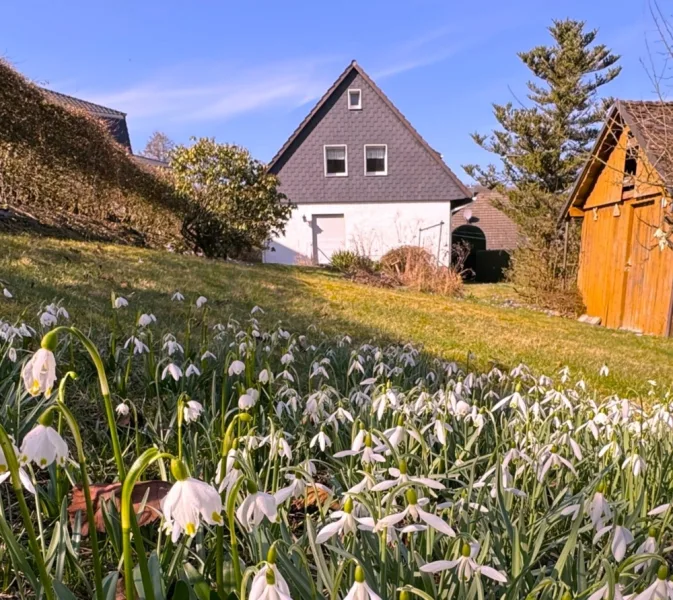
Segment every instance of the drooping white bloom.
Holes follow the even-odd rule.
[[[200,376],[201,374],[200,370],[193,363],[188,365],[187,369],[185,371],[185,376],[187,377],[196,376]]]
[[[207,359],[211,359],[215,360],[217,358],[216,357],[213,353],[209,351],[205,351],[201,356],[201,361],[205,361]]]
[[[630,466],[632,470],[633,475],[637,477],[645,470],[646,466],[645,460],[638,454],[632,454],[626,458],[622,465],[623,470]]]
[[[606,500],[601,490],[596,492],[589,503],[589,515],[594,529],[599,530],[603,528],[606,522],[612,518],[612,512],[609,504]]]
[[[217,490],[207,483],[191,477],[186,477],[175,482],[161,503],[162,510],[166,524],[166,528],[171,531],[171,538],[174,544],[183,532],[192,537],[197,533],[201,519],[211,525],[218,525],[222,523],[222,503],[220,495]]]
[[[11,347],[8,351],[7,355],[9,360],[14,363],[17,361],[17,352],[15,348]]]
[[[184,354],[184,350],[181,344],[178,343],[173,336],[169,334],[165,339],[166,340],[162,348],[167,351],[168,355],[171,356],[177,352]]]
[[[662,565],[658,571],[656,580],[649,587],[639,594],[631,597],[631,600],[669,600],[673,599],[673,582],[667,580],[668,570],[666,566]]]
[[[589,596],[588,600],[609,600],[610,596],[610,588],[608,584],[606,584]],[[617,582],[614,587],[614,595],[612,596],[612,600],[624,600],[624,597],[622,593],[622,586]]]
[[[240,375],[245,371],[245,365],[242,361],[238,360],[234,360],[230,365],[228,371],[229,376]]]
[[[378,492],[388,490],[408,482],[412,482],[418,485],[438,490],[442,490],[446,487],[440,482],[430,478],[409,476],[407,473],[407,467],[406,462],[401,461],[399,469],[392,467],[388,469],[389,473],[394,479],[382,481],[371,488],[371,491]]]
[[[183,375],[182,371],[179,366],[174,363],[169,363],[163,370],[161,378],[162,380],[166,379],[170,375],[177,382]]]
[[[40,322],[43,328],[47,328],[57,324],[58,321],[57,316],[49,312],[45,311],[40,316]]]
[[[507,577],[504,573],[486,565],[481,565],[475,561],[475,559],[481,547],[478,543],[471,544],[463,544],[460,558],[453,560],[442,560],[429,563],[420,567],[420,571],[432,574],[446,570],[455,570],[462,581],[469,581],[473,575],[483,575],[495,581],[502,583],[507,583]]]
[[[648,531],[648,536],[644,542],[637,548],[635,553],[636,555],[645,554],[656,554],[658,551],[658,544],[656,538],[656,529],[650,528]],[[648,568],[653,563],[652,559],[640,563],[635,566],[635,571],[638,572]]]
[[[278,570],[275,564],[268,564],[259,571],[253,579],[252,586],[250,591],[249,600],[292,600],[289,588],[285,580]]]
[[[239,397],[238,404],[240,410],[247,410],[255,406],[259,398],[259,393],[257,389],[252,388],[247,389],[245,394],[243,394]]]
[[[116,296],[114,303],[114,307],[115,309],[119,309],[125,307],[127,307],[129,303],[126,299],[120,296],[118,296],[117,298]]]
[[[451,537],[455,537],[455,532],[447,523],[438,516],[422,509],[421,505],[414,490],[410,488],[406,492],[407,506],[401,513],[394,513],[380,519],[376,524],[375,531],[381,531],[386,528],[393,526],[402,521],[407,517],[411,518],[414,522],[423,521],[425,525],[418,524],[408,525],[401,530],[403,533],[423,531],[429,526],[439,532]]]
[[[138,321],[138,325],[141,327],[146,327],[153,323],[157,320],[155,316],[152,314],[147,314],[143,313],[139,318]]]
[[[279,489],[274,495],[274,497],[278,506],[282,505],[289,498],[303,497],[305,495],[307,488],[310,489],[316,488],[326,493],[329,499],[333,494],[333,490],[324,485],[316,482],[312,483],[308,483],[300,475],[288,474],[286,477],[290,483],[284,488]]]
[[[254,485],[249,485],[248,489],[249,494],[240,505],[236,512],[237,517],[242,525],[246,530],[251,531],[258,527],[265,517],[271,522],[277,522],[277,504],[273,495],[258,491]]]
[[[314,448],[317,443],[319,445],[320,449],[324,452],[326,448],[331,446],[332,442],[329,438],[324,432],[323,430],[319,430],[321,431],[313,437],[310,442],[310,448]]]
[[[196,301],[195,304],[197,308],[200,308],[207,303],[207,298],[203,296],[199,296]]]
[[[263,384],[267,384],[270,380],[270,376],[269,371],[265,368],[259,373],[258,377],[258,381]]]
[[[3,288],[3,294],[5,298],[9,299],[13,298],[13,294],[6,288]]]
[[[148,353],[149,349],[147,345],[138,338],[134,336],[129,337],[123,346],[126,350],[132,342],[134,347],[133,350],[133,354],[139,354]]]
[[[51,394],[56,378],[56,360],[52,351],[45,348],[40,348],[35,353],[26,363],[23,368],[22,375],[25,387],[30,395],[36,396],[42,393],[48,396]]]
[[[182,302],[184,299],[184,295],[178,291],[177,291],[172,295],[171,300],[174,301]]]
[[[129,415],[130,409],[128,405],[124,402],[120,402],[115,408],[115,412],[116,412],[118,416],[124,417],[128,415]]]
[[[52,426],[37,424],[24,438],[21,446],[19,459],[22,464],[26,464],[32,462],[43,469],[55,462],[60,466],[64,466],[69,456],[68,445]]]
[[[355,572],[355,580],[347,595],[344,598],[344,600],[381,600],[381,599],[366,582],[365,579],[364,571],[360,565],[357,565]]]
[[[0,449],[0,484],[7,480],[11,476],[7,460],[1,447]],[[34,495],[36,495],[36,491],[30,478],[26,471],[21,467],[19,467],[19,477],[24,488]],[[18,449],[12,444],[15,455],[19,455]]]
[[[317,543],[322,544],[335,535],[346,536],[344,535],[355,533],[362,521],[362,518],[356,517],[353,513],[353,501],[349,496],[346,500],[343,511],[334,511],[328,516],[333,521],[326,525],[321,529],[316,538]]]
[[[196,421],[199,417],[203,411],[203,406],[199,402],[192,400],[188,400],[183,408],[183,414],[185,422],[188,423]]]
[[[596,544],[600,538],[610,531],[611,533],[611,551],[614,558],[617,562],[621,562],[625,556],[627,547],[635,540],[632,534],[626,527],[619,525],[610,525],[604,527],[597,532],[593,539],[593,543]]]
[[[603,364],[599,371],[599,375],[603,377],[607,377],[609,374],[609,369],[606,364]]]

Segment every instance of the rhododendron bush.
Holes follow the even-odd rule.
[[[131,298],[112,296],[108,331],[86,332],[73,325],[79,318],[57,303],[24,313],[26,322],[0,322],[0,589],[13,597],[77,598],[294,599],[568,599],[673,598],[667,563],[671,548],[672,426],[669,391],[652,380],[647,399],[603,397],[588,388],[579,372],[533,373],[524,365],[498,366],[485,373],[425,353],[410,344],[358,344],[346,335],[332,340],[313,327],[303,336],[268,320],[259,306],[242,322],[218,315],[206,297],[188,298],[175,291],[171,322],[163,323]]]

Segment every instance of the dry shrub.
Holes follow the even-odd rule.
[[[417,291],[437,293],[443,295],[452,296],[461,295],[463,288],[462,264],[455,264],[450,267],[437,264],[435,258],[424,248],[413,246],[403,246],[389,251],[381,258],[381,267],[382,273],[397,280],[400,285]]]
[[[140,244],[153,246],[181,243],[180,228],[186,201],[157,169],[142,167],[111,137],[105,125],[86,112],[75,110],[49,102],[41,90],[0,59],[0,203],[35,216],[38,220],[56,214],[63,216],[71,215],[96,223],[111,224],[112,228],[129,230]]]

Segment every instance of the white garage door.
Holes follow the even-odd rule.
[[[345,219],[343,214],[313,215],[313,235],[314,261],[318,264],[328,264],[333,253],[337,251],[345,248]]]

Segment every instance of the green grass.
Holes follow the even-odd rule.
[[[176,308],[169,296],[178,289],[192,300],[198,295],[206,295],[213,317],[224,320],[230,315],[243,319],[255,304],[265,309],[266,319],[281,320],[294,330],[304,330],[312,324],[329,334],[349,334],[359,340],[410,341],[422,344],[429,353],[465,362],[469,351],[482,367],[494,362],[509,369],[523,361],[537,371],[552,374],[567,363],[574,373],[581,373],[604,393],[637,394],[648,390],[647,379],[655,379],[662,387],[673,383],[673,341],[598,328],[531,310],[502,306],[503,300],[515,296],[509,285],[467,286],[464,299],[452,299],[402,290],[377,289],[348,282],[335,274],[315,269],[261,265],[240,265],[135,248],[19,236],[1,236],[0,279],[15,295],[11,301],[0,296],[0,320],[23,318],[34,324],[41,305],[61,298],[78,326],[93,327],[110,316],[110,292],[127,297],[132,309],[155,313],[162,328],[171,329],[170,319]],[[609,377],[600,378],[597,371],[605,362],[611,370]]]

